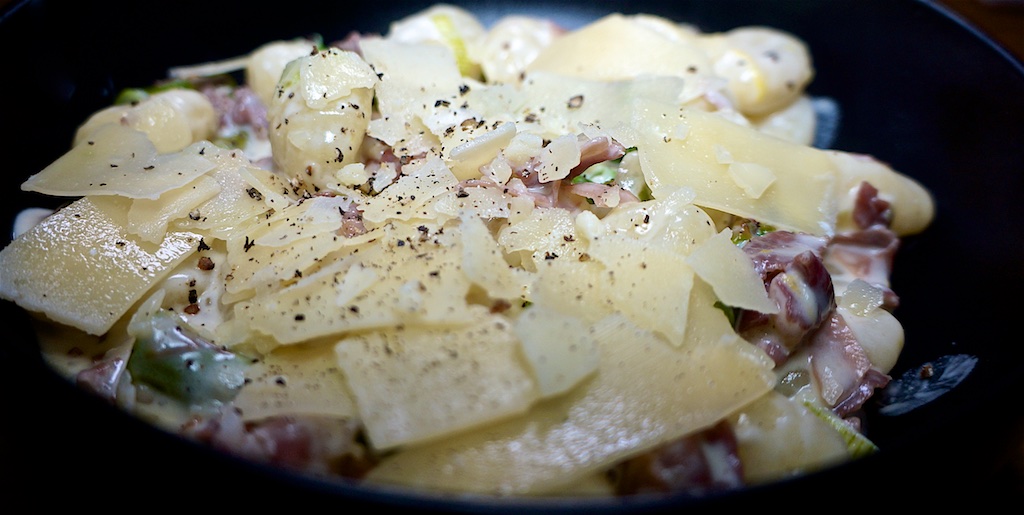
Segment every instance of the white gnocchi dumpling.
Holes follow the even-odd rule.
[[[336,182],[335,174],[348,164],[358,161],[358,152],[370,120],[374,88],[379,79],[370,66],[353,52],[332,48],[290,61],[283,73],[268,107],[269,134],[275,165],[281,173],[305,183],[308,189],[326,188],[328,184]]]

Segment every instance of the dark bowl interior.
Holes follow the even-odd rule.
[[[1021,312],[1024,281],[1024,66],[942,8],[917,0],[784,0],[547,2],[539,0],[451,1],[471,8],[485,21],[513,12],[545,15],[571,26],[612,11],[658,13],[712,32],[744,25],[767,25],[790,31],[809,43],[817,73],[809,92],[834,98],[843,113],[833,148],[872,154],[925,184],[936,197],[937,217],[926,233],[906,238],[894,264],[893,285],[902,302],[895,314],[905,327],[906,345],[893,377],[950,354],[978,357],[973,372],[948,394],[902,416],[884,416],[870,403],[866,431],[882,451],[874,456],[804,477],[701,500],[675,498],[641,502],[515,503],[451,503],[440,499],[316,482],[241,462],[162,433],[80,391],[50,371],[40,359],[27,315],[11,303],[1,303],[7,341],[0,348],[5,404],[0,429],[0,467],[8,492],[42,504],[69,502],[138,508],[162,506],[203,507],[203,498],[241,507],[328,501],[340,508],[383,506],[439,511],[555,511],[584,508],[593,511],[670,511],[832,498],[872,507],[876,495],[931,507],[942,500],[1023,487],[1002,474],[1006,445],[1021,427],[1024,348],[1011,320]],[[168,67],[241,55],[266,41],[319,33],[327,40],[343,38],[349,31],[385,32],[389,22],[430,4],[410,1],[358,3],[312,1],[283,4],[209,0],[168,2],[11,2],[0,21],[4,136],[0,155],[4,155],[2,227],[9,227],[18,211],[29,206],[55,206],[60,201],[22,192],[19,184],[68,149],[74,129],[90,113],[108,104],[119,89],[163,78]],[[35,484],[48,485],[39,496],[29,493]]]

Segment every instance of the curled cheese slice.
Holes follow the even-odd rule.
[[[727,228],[696,247],[686,260],[700,278],[711,285],[715,293],[722,302],[730,306],[754,310],[762,313],[771,314],[780,312],[778,306],[769,298],[763,281],[754,268],[751,259],[738,247],[731,242],[732,230]]]
[[[736,124],[719,115],[644,99],[636,99],[634,124],[638,137],[636,143],[645,176],[655,198],[659,198],[679,187],[691,188],[697,196],[693,203],[702,207],[716,209],[761,221],[784,229],[828,236],[835,232],[838,200],[835,193],[840,181],[838,166],[825,151],[792,143],[760,133],[755,129]],[[681,121],[689,126],[686,138],[681,140],[670,137]],[[731,163],[721,163],[724,152],[730,156]],[[738,163],[747,163],[731,170]]]
[[[58,196],[114,195],[155,200],[163,193],[183,186],[214,168],[214,164],[203,156],[207,147],[213,147],[212,143],[203,141],[192,144],[179,152],[160,154],[144,132],[116,124],[107,124],[38,173],[30,177],[22,186],[23,190]]]
[[[359,333],[343,338],[335,347],[338,365],[343,371],[356,399],[361,417],[373,446],[382,449],[422,441],[524,412],[538,397],[531,373],[518,357],[519,345],[510,323],[498,315],[480,316],[473,324],[452,328],[407,327],[384,331]]]
[[[555,40],[541,52],[527,67],[528,72],[543,70],[570,76],[606,81],[629,79],[644,75],[658,75],[696,78],[711,72],[710,60],[693,39],[680,32],[670,38],[633,17],[620,14],[611,14]]]
[[[246,371],[247,384],[233,401],[233,405],[241,410],[244,420],[258,420],[274,416],[304,414],[343,418],[356,416],[355,401],[348,390],[341,372],[336,363],[332,346],[311,344],[281,347],[252,364]]]
[[[678,347],[666,344],[663,339],[634,325],[621,315],[608,316],[594,326],[593,336],[597,342],[600,373],[564,395],[536,405],[527,414],[389,456],[366,476],[371,483],[399,484],[436,491],[451,491],[506,495],[550,493],[574,483],[626,457],[710,425],[769,391],[775,383],[769,360],[725,326],[726,332],[698,336],[695,330],[686,345]],[[708,379],[707,370],[722,371],[713,381]]]
[[[597,343],[592,334],[592,328],[583,319],[566,314],[554,307],[535,304],[514,321],[515,331],[521,342],[521,347],[535,375],[542,399],[567,392],[585,379],[596,373],[599,362]]]
[[[187,232],[169,232],[159,244],[149,244],[128,234],[126,227],[129,200],[115,197],[85,197],[58,211],[16,239],[0,252],[0,298],[14,301],[25,309],[45,313],[50,319],[96,335],[105,333],[155,284],[195,251],[199,243],[199,235]]]

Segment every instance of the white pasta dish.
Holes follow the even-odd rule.
[[[485,26],[471,11],[438,4],[392,23],[386,34],[355,34],[334,43],[306,38],[272,41],[237,59],[172,69],[167,80],[82,122],[69,151],[23,183],[23,189],[69,200],[62,208],[18,224],[15,239],[0,252],[0,296],[34,314],[43,355],[63,376],[154,425],[232,454],[317,477],[452,495],[525,496],[614,496],[666,492],[700,495],[808,473],[877,451],[860,425],[865,403],[889,378],[905,340],[889,275],[902,238],[925,230],[933,218],[933,198],[920,184],[870,156],[815,146],[816,105],[805,89],[814,76],[810,50],[794,35],[762,26],[710,33],[662,16],[612,13],[570,30],[533,16],[509,15]]]

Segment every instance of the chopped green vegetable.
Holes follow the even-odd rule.
[[[126,105],[140,102],[158,93],[175,89],[187,89],[198,90],[205,86],[212,85],[237,85],[237,80],[229,74],[219,74],[206,77],[185,78],[162,81],[146,87],[140,87],[126,88],[120,91],[113,101],[114,105]]]
[[[865,436],[861,433],[852,427],[833,412],[809,401],[802,402],[812,413],[838,431],[845,441],[847,446],[847,450],[852,458],[859,458],[871,454],[878,451],[878,447]]]
[[[194,335],[170,312],[161,311],[152,317],[143,334],[136,335],[137,339],[127,366],[132,375],[133,381],[144,383],[178,400],[201,405],[232,400],[244,382],[245,361],[232,353],[215,346]]]
[[[737,308],[732,307],[725,304],[720,301],[715,301],[714,307],[722,311],[726,316],[729,322],[732,327],[736,327],[738,312]]]
[[[244,130],[239,130],[233,134],[226,136],[220,136],[212,141],[214,144],[222,148],[229,149],[244,149],[248,142],[249,138],[249,133]]]
[[[125,105],[138,103],[148,98],[150,95],[144,88],[126,88],[121,91],[114,100],[114,105]]]
[[[317,51],[321,51],[325,50],[329,47],[325,41],[322,35],[318,33],[314,33],[310,35],[306,38],[313,42]]]
[[[434,14],[430,19],[440,34],[445,44],[453,51],[460,74],[466,77],[475,77],[479,75],[479,67],[470,59],[465,42],[450,17],[445,14]]]
[[[654,198],[652,192],[650,188],[647,184],[644,184],[639,194],[637,195],[639,200],[644,201],[651,200]]]
[[[632,193],[641,201],[653,200],[653,194],[639,165],[639,160],[637,157],[637,147],[633,146],[626,149],[622,157],[618,159],[619,174],[617,180],[617,184],[622,188]]]
[[[742,246],[752,238],[758,236],[762,236],[768,233],[777,230],[772,226],[767,224],[763,224],[754,220],[747,220],[734,229],[732,237],[732,242],[738,246]]]
[[[117,96],[114,101],[114,105],[121,105],[135,103],[142,101],[154,94],[173,89],[196,89],[193,83],[184,79],[178,79],[159,83],[143,88],[127,88],[122,90]]]
[[[571,180],[571,184],[577,184],[590,182],[591,183],[609,184],[614,183],[618,175],[619,160],[609,160],[592,165]]]

